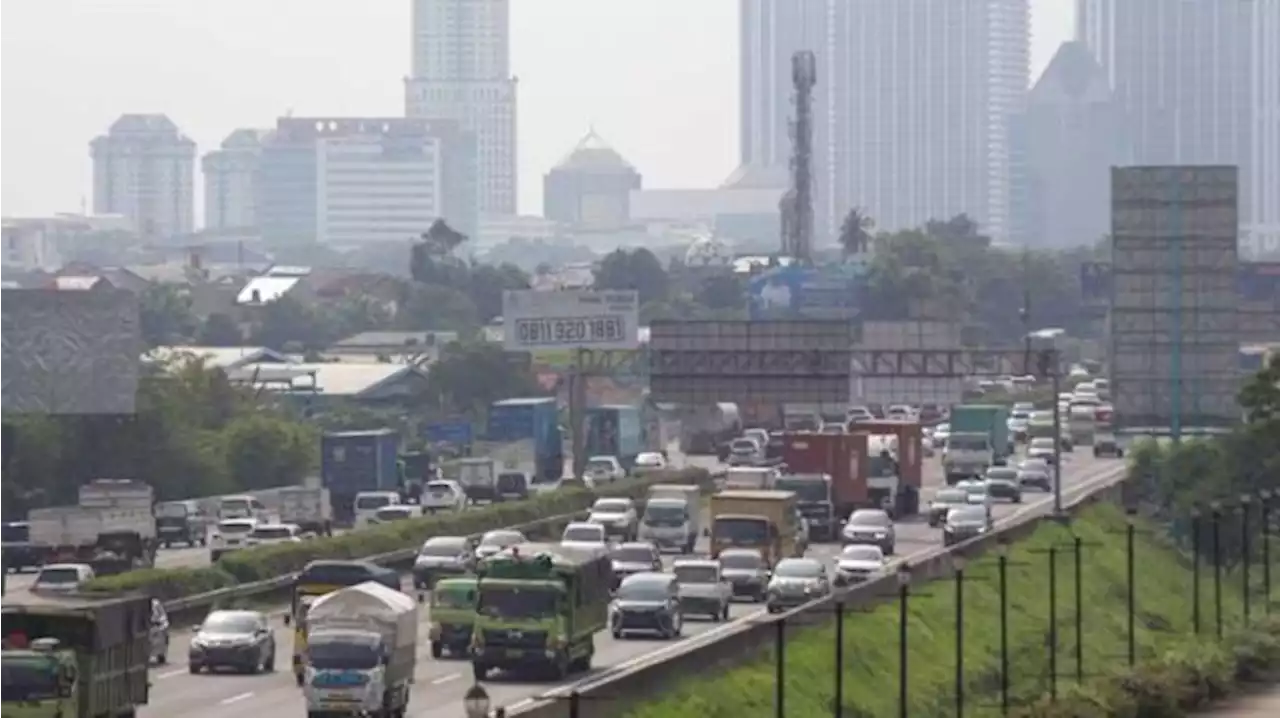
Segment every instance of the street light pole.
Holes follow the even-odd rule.
[[[835,609],[836,619],[835,642],[834,699],[834,718],[843,718],[843,700],[844,628],[844,612],[845,606],[843,598],[836,600]]]
[[[1000,675],[1001,709],[1002,715],[1007,715],[1009,708],[1009,688],[1010,684],[1009,667],[1008,622],[1008,594],[1007,577],[1008,559],[1007,555],[1008,547],[1006,540],[997,542],[998,560],[999,617],[1000,631]]]
[[[1126,537],[1127,616],[1127,650],[1128,666],[1133,667],[1136,663],[1136,592],[1135,569],[1135,539],[1136,529],[1133,513],[1127,516]]]
[[[1193,507],[1191,511],[1192,555],[1192,612],[1193,630],[1196,635],[1200,634],[1202,625],[1201,618],[1201,579],[1200,572],[1201,550],[1201,534],[1202,528],[1201,513],[1198,508]]]
[[[1271,594],[1270,537],[1270,501],[1273,494],[1271,490],[1265,489],[1260,492],[1261,502],[1261,513],[1262,551],[1264,594],[1264,610],[1268,616],[1271,612]]]
[[[911,579],[910,568],[908,564],[904,563],[898,567],[897,575],[899,586],[899,674],[898,678],[899,686],[899,718],[909,718],[908,683],[908,669],[909,663],[908,656],[909,588]]]
[[[1250,592],[1251,588],[1250,581],[1250,507],[1252,497],[1248,494],[1241,494],[1241,524],[1242,602],[1242,623],[1247,626],[1250,620],[1251,602]]]
[[[1220,531],[1221,527],[1221,505],[1214,501],[1212,505],[1211,546],[1213,557],[1214,579],[1214,593],[1216,632],[1217,638],[1222,639],[1224,631],[1222,608],[1222,571]]]
[[[962,718],[964,714],[965,695],[964,690],[964,574],[965,558],[957,553],[952,559],[954,571],[955,593],[955,712],[956,718]]]
[[[1049,358],[1046,362],[1052,374],[1053,410],[1054,456],[1054,515],[1061,515],[1063,511],[1062,496],[1062,439],[1061,408],[1059,398],[1061,391],[1061,381],[1056,352],[1051,350],[1046,352]]]

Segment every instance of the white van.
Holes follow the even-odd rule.
[[[376,523],[378,509],[389,506],[396,506],[402,503],[400,495],[393,491],[371,491],[357,493],[354,502],[354,527],[358,529],[370,526]]]
[[[687,497],[664,496],[649,499],[646,504],[644,513],[637,532],[638,540],[651,543],[661,550],[676,550],[683,554],[691,553],[695,547],[701,531],[698,524],[700,505],[696,499],[691,503]]]
[[[266,522],[270,520],[267,507],[258,499],[247,495],[241,496],[227,496],[220,499],[218,505],[217,514],[218,520],[237,519],[254,519],[260,522]]]

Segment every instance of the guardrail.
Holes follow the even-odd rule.
[[[172,624],[197,624],[211,609],[231,603],[249,600],[256,601],[287,600],[296,579],[297,572],[261,581],[248,583],[172,600],[164,603]],[[587,517],[587,510],[539,519],[535,521],[505,528],[519,531],[529,538],[552,536],[566,524]],[[402,571],[409,571],[418,552],[418,547],[410,547],[362,559]],[[472,534],[471,538],[477,539],[483,534]]]
[[[661,688],[690,675],[710,675],[742,664],[774,644],[778,621],[787,621],[787,630],[816,626],[833,621],[833,604],[840,599],[849,613],[887,600],[897,592],[897,577],[889,570],[883,576],[790,611],[775,615],[758,615],[726,624],[621,666],[612,667],[576,683],[556,688],[530,701],[506,707],[507,715],[525,718],[609,718],[625,714],[631,706],[651,699]],[[938,547],[910,561],[912,580],[930,581],[952,575],[951,553],[960,552],[971,558],[992,549],[999,541],[1016,541],[1030,535],[1046,514],[1031,512],[1002,519],[994,531],[950,547]],[[1064,490],[1072,498],[1064,503],[1064,510],[1071,513],[1086,503],[1122,498],[1127,467],[1119,466],[1086,479],[1084,483]],[[578,712],[571,716],[568,697],[575,692],[579,695]]]

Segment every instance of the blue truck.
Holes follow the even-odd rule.
[[[646,420],[640,407],[625,405],[610,405],[588,408],[584,418],[585,452],[587,457],[598,456],[615,456],[626,471],[630,473],[639,454],[646,450]]]
[[[335,523],[349,525],[354,519],[354,502],[357,494],[370,491],[401,491],[401,475],[398,453],[401,437],[392,428],[365,431],[327,432],[321,438],[321,485],[328,489]]]
[[[513,398],[494,402],[489,409],[486,431],[486,439],[491,442],[518,442],[532,440],[535,454],[535,474],[531,479],[535,482],[556,482],[562,477],[564,464],[563,439],[559,422],[559,410],[555,397],[536,397],[532,398]]]

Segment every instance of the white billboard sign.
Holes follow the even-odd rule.
[[[504,344],[508,351],[535,351],[552,349],[579,348],[602,350],[633,350],[638,348],[638,294],[634,291],[558,291],[508,290],[503,295]]]

